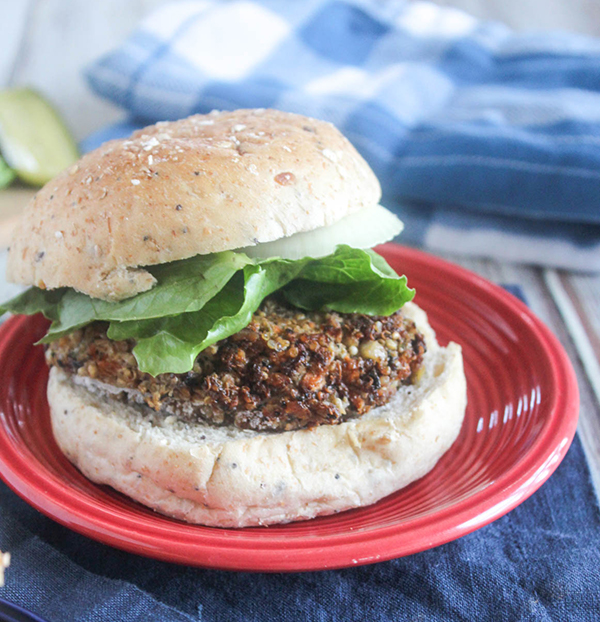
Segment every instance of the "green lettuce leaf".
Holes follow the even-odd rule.
[[[68,290],[63,288],[52,290],[43,290],[36,287],[32,287],[3,304],[0,308],[0,316],[6,312],[10,312],[14,314],[32,315],[41,312],[47,318],[58,322],[60,313],[59,310],[61,301]]]
[[[309,258],[298,260],[268,259],[243,267],[243,287],[238,275],[212,300],[199,311],[148,322],[111,323],[108,336],[117,340],[132,338],[138,341],[133,351],[140,369],[154,375],[165,373],[183,373],[190,370],[199,352],[216,342],[238,332],[248,325],[253,314],[267,296],[278,290],[294,305],[306,309],[327,309],[347,313],[359,313],[389,315],[413,298],[415,292],[406,286],[406,277],[399,277],[381,257],[372,252],[340,246],[333,255],[314,260]]]
[[[250,323],[253,314],[267,296],[276,291],[296,277],[310,260],[289,261],[281,260],[246,266],[243,270],[243,281],[238,275],[212,300],[200,311],[164,318],[150,325],[146,322],[111,323],[108,336],[113,339],[133,338],[138,341],[133,351],[140,368],[155,376],[161,373],[183,373],[191,369],[197,355],[203,350],[218,341],[238,332]]]
[[[48,343],[94,321],[125,321],[142,320],[192,312],[199,310],[222,289],[232,276],[251,261],[245,254],[228,251],[146,268],[157,280],[157,285],[152,289],[117,303],[95,299],[69,288],[53,290],[30,289],[0,307],[0,314],[9,311],[16,314],[34,314],[40,312],[53,322],[42,342]]]
[[[373,252],[346,247],[343,253],[336,253],[309,264],[303,269],[299,278],[291,282],[283,291],[285,298],[293,305],[307,310],[326,309],[346,313],[359,313],[371,315],[389,315],[395,312],[406,302],[413,299],[414,291],[406,287],[406,277],[399,277],[382,257]]]
[[[217,338],[208,342],[209,331],[214,331],[219,323],[224,325],[239,312],[244,302],[243,278],[241,274],[235,276],[201,311],[157,319],[137,322],[111,323],[107,336],[116,340],[134,338],[137,342],[133,352],[141,369],[155,376],[161,373],[184,373],[192,369],[197,354],[203,349],[202,344],[211,345]]]
[[[414,290],[407,288],[406,277],[399,277],[382,257],[373,252],[340,245],[333,254],[322,258],[293,260],[274,258],[253,260],[241,253],[228,252],[204,256],[148,268],[157,279],[157,284],[152,290],[118,303],[99,301],[69,289],[46,291],[32,288],[5,304],[0,310],[32,314],[40,311],[53,322],[43,342],[51,341],[77,328],[98,320],[109,321],[108,337],[116,340],[133,339],[137,342],[133,351],[140,369],[154,376],[163,373],[184,373],[190,370],[199,352],[216,342],[238,332],[247,325],[265,297],[277,291],[292,304],[303,309],[326,309],[347,313],[361,313],[373,315],[390,315],[414,297]]]

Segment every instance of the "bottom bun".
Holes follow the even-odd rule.
[[[427,343],[422,375],[417,384],[401,388],[388,404],[374,409],[359,418],[337,425],[279,433],[250,431],[201,423],[190,424],[141,406],[131,406],[92,392],[74,382],[58,368],[51,369],[48,392],[54,435],[63,453],[92,481],[108,485],[163,514],[194,523],[224,527],[238,527],[284,523],[369,505],[429,473],[459,434],[466,406],[466,387],[460,346],[453,343],[441,349],[423,311],[410,303],[405,306],[405,314],[415,320]]]

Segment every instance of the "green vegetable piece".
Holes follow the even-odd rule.
[[[48,342],[97,320],[110,322],[108,336],[115,340],[133,339],[137,342],[134,351],[140,369],[155,376],[162,373],[184,373],[192,369],[196,356],[212,344],[242,330],[265,298],[276,291],[297,307],[308,309],[326,309],[347,313],[362,313],[372,315],[390,315],[414,297],[414,290],[407,287],[406,278],[398,276],[382,257],[373,252],[340,245],[333,254],[318,259],[306,258],[295,260],[275,258],[254,261],[242,253],[227,252],[197,257],[147,268],[158,279],[154,289],[118,303],[111,303],[91,298],[68,288],[48,291],[32,288],[4,304],[0,310],[28,314],[41,312],[53,322],[42,342]]]
[[[0,315],[6,312],[31,315],[40,312],[49,319],[54,320],[42,343],[47,343],[94,321],[117,321],[126,323],[193,312],[199,310],[220,291],[236,272],[252,261],[242,254],[229,251],[221,253],[194,257],[190,259],[149,267],[157,281],[155,287],[134,297],[114,303],[93,298],[69,288],[43,290],[33,287],[0,306]]]
[[[43,290],[36,287],[31,287],[5,303],[0,308],[0,316],[7,312],[15,314],[32,315],[41,312],[46,318],[57,321],[60,315],[60,304],[63,298],[68,291],[66,288],[62,288],[54,290]]]
[[[0,155],[0,190],[9,186],[15,178],[15,174],[13,170],[9,168],[4,159]]]
[[[240,331],[250,323],[252,316],[266,297],[294,278],[301,272],[305,260],[295,261],[282,260],[261,265],[247,265],[243,271],[243,281],[238,274],[219,294],[198,312],[170,317],[152,327],[131,326],[134,332],[130,332],[127,327],[111,324],[108,335],[113,339],[121,339],[135,335],[138,342],[133,351],[140,369],[155,376],[161,373],[184,373],[192,369],[196,356],[203,350],[216,342]]]
[[[339,246],[336,253],[310,263],[302,272],[299,279],[293,281],[283,289],[283,296],[294,306],[307,310],[326,309],[346,313],[360,313],[370,315],[391,315],[414,297],[415,291],[407,287],[407,280],[405,276],[399,277],[381,256],[373,251],[355,249],[345,246]]]
[[[78,159],[79,155],[76,143],[59,115],[45,99],[33,90],[25,88],[0,91],[0,151],[8,164],[22,181],[35,186],[42,186]]]
[[[406,277],[399,277],[377,253],[339,245],[334,254],[318,259],[306,258],[299,260],[267,259],[243,268],[243,285],[238,273],[220,293],[198,312],[175,315],[158,320],[111,323],[108,336],[114,340],[133,339],[138,341],[133,351],[140,369],[154,376],[163,373],[185,373],[191,369],[197,355],[212,344],[238,332],[248,325],[253,314],[268,295],[279,290],[293,305],[307,309],[323,308],[346,313],[363,313],[373,315],[390,315],[413,298],[415,292],[406,286]]]
[[[122,339],[124,335],[136,335],[137,343],[134,349],[134,354],[141,369],[155,376],[161,373],[184,373],[192,369],[197,354],[203,349],[202,344],[208,341],[209,332],[220,322],[227,323],[240,312],[244,302],[243,278],[237,274],[228,285],[199,312],[141,322],[111,323],[108,334],[111,339]]]
[[[221,290],[234,274],[251,261],[244,254],[228,251],[221,253],[194,257],[190,259],[146,268],[157,278],[157,284],[152,289],[117,303],[98,300],[71,289],[67,290],[60,302],[60,311],[57,319],[50,328],[47,335],[42,341],[46,343],[94,321],[136,321],[190,313],[200,309]]]

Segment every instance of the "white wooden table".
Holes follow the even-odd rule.
[[[84,0],[1,0],[0,39],[2,46],[0,57],[0,86],[30,85],[38,88],[59,108],[78,139],[101,127],[122,117],[122,112],[91,94],[82,76],[82,69],[94,59],[119,44],[145,14],[165,0],[103,0],[96,2]],[[483,260],[466,259],[457,255],[448,258],[496,282],[521,285],[531,307],[556,334],[566,349],[576,369],[581,395],[580,435],[591,467],[596,489],[600,489],[600,277]],[[437,0],[439,4],[458,6],[479,16],[506,20],[511,26],[539,28],[559,27],[600,36],[600,2],[596,0]],[[18,210],[26,197],[18,196],[3,204],[0,199],[0,246],[3,238],[3,219]]]

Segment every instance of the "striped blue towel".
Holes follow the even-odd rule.
[[[330,120],[348,136],[376,171],[384,189],[384,204],[399,213],[407,225],[402,240],[438,251],[450,251],[583,270],[600,271],[600,40],[562,33],[515,33],[501,24],[479,21],[460,11],[422,2],[359,0],[309,0],[283,3],[277,0],[201,0],[169,3],[154,11],[121,47],[100,59],[87,70],[94,91],[125,108],[133,121],[95,134],[83,145],[89,148],[147,122],[185,117],[191,113],[242,107],[273,107]]]

